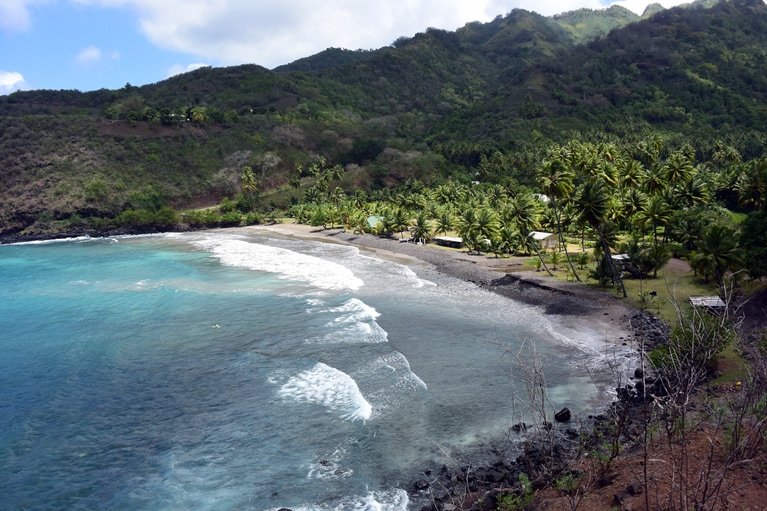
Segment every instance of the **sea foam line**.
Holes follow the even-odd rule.
[[[635,355],[634,351],[626,346],[619,345],[616,338],[622,333],[618,330],[607,327],[600,332],[584,322],[579,324],[575,327],[566,328],[567,333],[558,332],[551,320],[547,321],[544,328],[547,333],[564,344],[577,348],[591,359],[593,367],[610,367],[614,370],[616,362],[621,367],[623,372],[628,372],[634,363]],[[608,337],[615,337],[609,341]]]
[[[280,387],[279,393],[282,397],[289,398],[302,403],[319,404],[334,412],[343,412],[340,417],[351,420],[368,420],[372,413],[372,407],[362,394],[355,380],[346,373],[320,362],[311,368],[292,377]]]
[[[364,282],[354,275],[352,271],[342,265],[316,257],[281,248],[234,239],[207,238],[195,241],[195,245],[209,251],[225,265],[240,267],[276,274],[281,278],[308,282],[319,288],[333,290],[356,290],[363,286]]]
[[[372,491],[363,496],[348,497],[342,498],[336,505],[313,505],[296,507],[294,511],[406,511],[410,502],[406,491],[398,488],[394,489],[379,491]],[[269,511],[278,511],[279,508],[275,508]]]

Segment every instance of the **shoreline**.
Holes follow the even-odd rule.
[[[210,232],[283,237],[352,246],[374,257],[409,266],[418,274],[433,278],[435,273],[465,282],[508,299],[536,307],[549,318],[550,334],[567,347],[563,353],[579,350],[600,366],[604,363],[610,369],[592,374],[592,382],[599,390],[601,404],[588,410],[573,410],[578,420],[554,423],[556,452],[564,454],[592,428],[596,429],[607,420],[607,409],[616,402],[615,387],[624,385],[633,375],[633,365],[639,360],[636,348],[645,336],[635,319],[640,312],[607,293],[579,284],[550,278],[533,271],[520,271],[519,258],[496,258],[491,255],[474,255],[461,250],[402,242],[398,239],[349,233],[339,229],[322,230],[302,224],[286,223],[210,230]],[[398,486],[406,491],[412,505],[434,505],[433,509],[469,509],[454,507],[451,495],[461,495],[472,500],[483,498],[492,503],[499,487],[516,485],[520,473],[534,473],[537,466],[543,463],[563,463],[566,459],[553,458],[549,460],[537,444],[535,428],[511,440],[512,431],[531,427],[519,422],[498,438],[486,438],[476,445],[456,453],[456,457],[440,467],[432,462],[413,466],[398,476]],[[546,482],[538,479],[537,486]]]
[[[623,303],[619,298],[574,282],[567,282],[546,277],[535,271],[508,271],[515,266],[514,262],[506,259],[483,255],[470,254],[466,252],[429,245],[420,245],[393,238],[383,238],[369,234],[352,234],[339,229],[318,230],[313,227],[301,224],[275,224],[254,226],[241,229],[271,232],[285,236],[350,245],[369,251],[382,258],[408,265],[429,265],[438,272],[476,285],[480,288],[526,304],[542,308],[546,316],[555,316],[564,327],[581,332],[584,336],[590,334],[602,337],[596,344],[608,344],[628,347],[629,341],[638,335],[630,323],[630,319],[640,311]]]
[[[532,271],[509,272],[509,261],[484,255],[475,255],[453,249],[402,242],[394,238],[350,234],[339,229],[321,230],[301,224],[277,224],[269,226],[254,226],[247,228],[250,232],[273,233],[283,236],[349,245],[373,252],[377,257],[412,266],[425,265],[441,274],[465,281],[506,298],[542,308],[544,314],[552,319],[552,335],[571,348],[587,353],[605,367],[592,374],[592,382],[598,390],[602,404],[573,421],[569,420],[569,407],[567,420],[553,424],[554,438],[534,427],[529,432],[511,440],[512,431],[531,427],[521,422],[511,427],[504,437],[490,438],[458,455],[459,465],[428,466],[421,469],[414,467],[410,482],[405,488],[413,505],[423,505],[423,509],[447,510],[470,509],[455,506],[454,495],[464,495],[467,504],[484,500],[494,502],[500,487],[517,485],[520,473],[534,474],[539,466],[551,464],[564,470],[572,461],[570,451],[580,442],[593,443],[609,422],[609,411],[621,398],[620,389],[629,389],[639,360],[637,346],[646,342],[642,329],[642,312],[623,303],[618,297],[575,283],[551,279]],[[544,488],[553,480],[536,476],[534,484]],[[552,410],[551,420],[555,421],[556,410]],[[574,410],[576,417],[585,410]]]

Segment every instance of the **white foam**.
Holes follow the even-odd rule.
[[[412,402],[414,394],[422,393],[428,389],[427,385],[417,374],[413,372],[407,359],[403,354],[397,351],[392,351],[387,353],[382,353],[363,365],[353,373],[355,378],[360,382],[360,386],[369,401],[373,404],[374,414],[372,418],[376,418],[387,415],[391,410],[398,410]]]
[[[372,408],[360,391],[356,382],[348,374],[322,363],[317,363],[315,366],[292,377],[280,387],[279,392],[282,397],[292,399],[301,403],[309,403],[322,405],[332,412],[340,412],[343,419],[354,420],[368,420],[372,413]]]
[[[635,362],[636,354],[630,347],[621,345],[617,342],[618,338],[627,335],[627,332],[619,327],[603,324],[591,324],[584,321],[568,321],[566,327],[561,317],[551,316],[546,319],[544,328],[549,335],[565,344],[576,348],[589,357],[585,362],[590,365],[589,369],[608,369],[627,374]]]
[[[382,267],[382,274],[386,274],[387,279],[395,278],[398,286],[411,286],[415,288],[420,288],[426,285],[435,285],[434,283],[420,278],[416,272],[410,267],[406,265],[390,261],[376,257],[368,256],[360,252],[358,258],[365,261],[365,264],[374,264]]]
[[[336,290],[356,290],[363,286],[364,282],[355,276],[353,272],[344,266],[316,257],[277,247],[249,242],[237,239],[212,237],[194,241],[195,245],[209,251],[225,265],[240,267],[276,274],[279,278],[307,282],[321,289]]]
[[[320,337],[307,339],[307,343],[330,344],[357,344],[366,343],[371,344],[388,342],[388,333],[374,320],[381,315],[374,308],[357,298],[351,298],[339,306],[322,308],[322,302],[316,301],[307,301],[308,304],[317,307],[316,309],[307,309],[308,313],[334,314],[336,317],[325,325],[329,333]]]
[[[354,470],[343,466],[343,461],[346,456],[346,449],[340,448],[334,451],[330,456],[326,456],[317,462],[313,464],[309,472],[308,477],[312,479],[331,480],[335,480],[348,478],[353,475]]]
[[[72,237],[55,239],[42,240],[38,240],[19,242],[13,243],[8,245],[17,245],[21,246],[26,245],[41,245],[61,243],[76,243],[97,240],[102,238],[94,238],[87,236]]]
[[[407,511],[409,503],[409,499],[406,491],[401,489],[394,489],[386,491],[372,491],[363,496],[348,497],[344,498],[337,504],[332,506],[324,505],[309,505],[293,508],[296,511]],[[277,507],[271,511],[277,511]]]
[[[344,316],[340,317],[335,320],[337,322],[356,322],[369,320],[373,320],[380,316],[376,309],[368,305],[358,298],[353,298],[348,300],[344,304],[329,309],[330,312],[335,312],[348,313]]]

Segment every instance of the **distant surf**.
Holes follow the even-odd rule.
[[[520,405],[511,401],[520,394],[504,350],[533,340],[545,361],[553,406],[567,406],[576,414],[592,412],[600,396],[591,376],[603,361],[588,342],[591,332],[569,329],[536,308],[507,299],[423,267],[414,268],[361,253],[358,248],[238,230],[63,241],[0,246],[0,399],[0,474],[5,508],[35,510],[102,509],[128,510],[185,509],[192,510],[281,509],[333,511],[420,509],[424,504],[403,491],[426,466],[440,466],[506,435]]]

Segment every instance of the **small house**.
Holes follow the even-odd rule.
[[[372,215],[367,218],[368,229],[369,227],[370,231],[377,231],[380,227],[383,222],[383,218],[379,216]]]
[[[553,233],[544,232],[538,231],[532,231],[530,235],[538,244],[540,248],[545,251],[549,249],[556,250],[558,246],[558,242],[557,235]]]
[[[440,246],[444,246],[452,248],[463,248],[463,241],[461,237],[438,236],[434,238],[435,243]]]
[[[723,312],[726,306],[721,297],[715,296],[691,296],[689,300],[691,305],[695,308],[700,308],[704,309],[708,312],[717,313]]]

